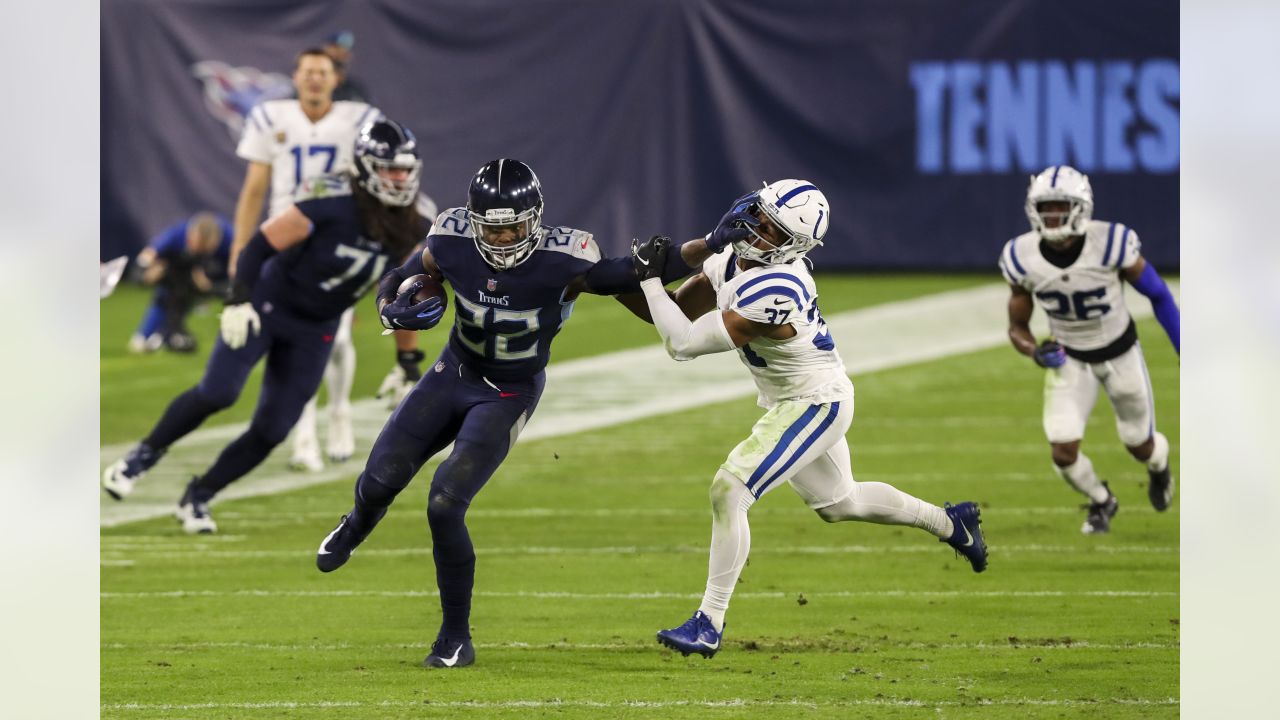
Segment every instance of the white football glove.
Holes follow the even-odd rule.
[[[416,382],[408,378],[403,367],[395,365],[385,377],[376,394],[377,398],[387,400],[388,409],[395,409],[403,399],[415,386]]]
[[[226,345],[233,350],[243,347],[247,342],[252,333],[257,333],[260,329],[260,317],[250,302],[225,306],[220,316],[220,326],[221,336]]]

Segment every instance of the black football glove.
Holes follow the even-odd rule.
[[[1033,354],[1033,359],[1037,365],[1046,368],[1058,368],[1066,364],[1067,356],[1062,345],[1052,338],[1049,338],[1042,342],[1036,349]]]
[[[633,264],[638,280],[642,281],[653,278],[660,278],[665,268],[666,254],[671,242],[670,238],[664,236],[656,235],[646,241],[632,240],[632,252]]]

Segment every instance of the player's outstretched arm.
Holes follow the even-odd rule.
[[[667,292],[688,319],[694,320],[716,308],[716,296],[709,279],[700,272],[687,280],[673,293]],[[614,298],[640,319],[650,324],[654,322],[646,299],[642,292],[618,295]]]
[[[640,277],[635,270],[632,257],[602,258],[582,275],[573,279],[567,286],[570,293],[575,294],[583,292],[600,295],[621,295],[640,292]],[[711,253],[707,252],[705,241],[700,238],[677,246],[666,245],[660,257],[653,258],[658,274],[664,285],[690,276]],[[697,262],[689,263],[690,257]],[[626,302],[622,302],[625,306],[632,307]]]
[[[1151,302],[1154,314],[1165,331],[1176,351],[1180,352],[1180,311],[1167,285],[1159,275],[1152,264],[1140,256],[1135,263],[1122,271],[1125,279],[1139,292],[1148,298]]]

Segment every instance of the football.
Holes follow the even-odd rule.
[[[397,289],[397,297],[406,292],[416,283],[422,283],[421,287],[414,293],[411,304],[417,304],[433,297],[441,298],[442,308],[447,308],[447,296],[443,285],[428,274],[418,274],[406,278]]]

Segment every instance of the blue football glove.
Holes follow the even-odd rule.
[[[1047,368],[1058,368],[1066,364],[1067,356],[1063,347],[1054,338],[1049,338],[1043,342],[1038,346],[1033,354],[1033,359],[1037,365]]]
[[[421,284],[415,283],[412,287],[401,293],[391,302],[383,306],[380,315],[383,325],[389,330],[427,330],[437,325],[444,313],[444,308],[440,298],[433,297],[415,305],[409,305]]]
[[[747,227],[753,228],[759,226],[759,220],[749,212],[751,206],[759,200],[758,192],[753,191],[735,200],[728,212],[723,216],[715,228],[708,236],[706,240],[708,249],[713,253],[717,253],[737,241],[748,238],[751,234]]]

